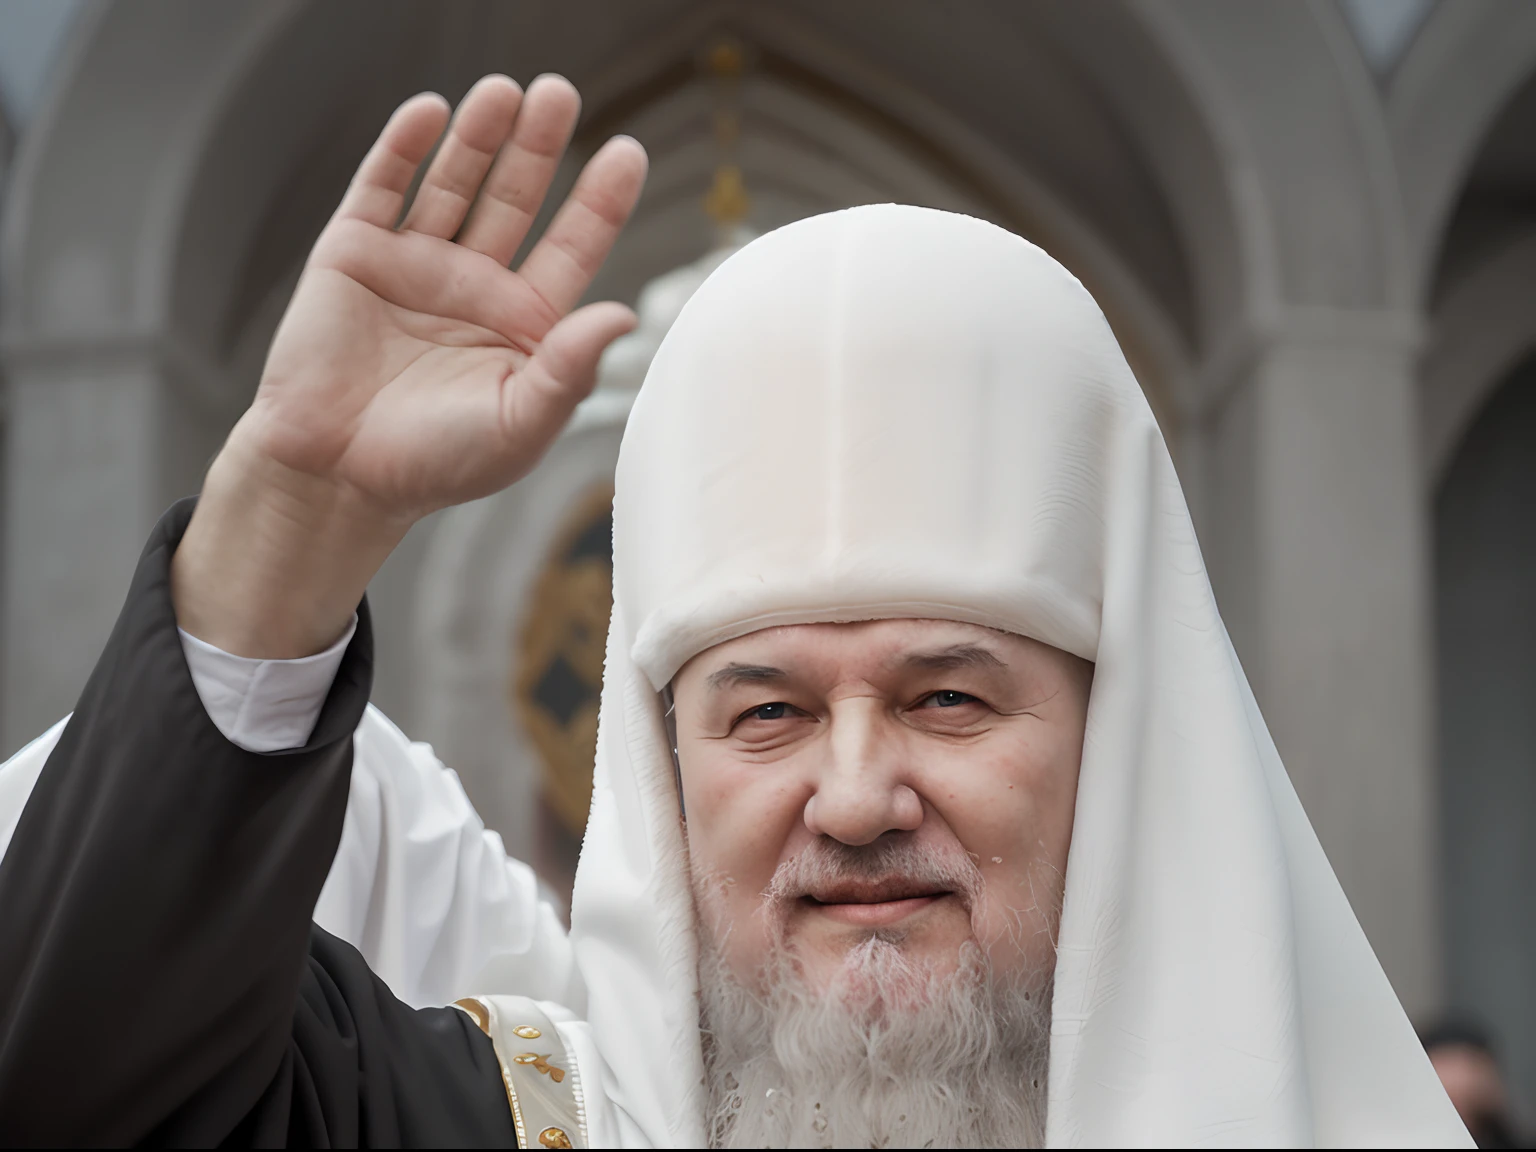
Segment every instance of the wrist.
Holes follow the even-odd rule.
[[[258,447],[239,425],[210,467],[197,508],[171,563],[172,591],[179,626],[196,638],[235,655],[263,659],[298,659],[325,650],[343,634],[373,575],[407,531],[410,520],[387,515],[358,494],[327,478],[303,473],[279,463]]]

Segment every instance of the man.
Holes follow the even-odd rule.
[[[517,275],[507,271],[554,169],[562,132],[507,80],[487,79],[466,98],[407,211],[404,195],[447,118],[439,101],[410,101],[391,121],[320,240],[274,342],[257,399],[212,467],[195,512],[174,508],[152,537],[116,631],[36,785],[0,871],[0,1130],[15,1141],[628,1145],[1465,1144],[1466,1139],[1298,807],[1221,626],[1166,448],[1101,314],[1081,286],[1039,250],[989,224],[891,205],[808,219],[758,240],[721,266],[682,312],[638,397],[620,456],[615,495],[615,582],[592,811],[573,898],[571,939],[585,1019],[552,1003],[485,995],[458,1008],[407,1010],[343,943],[307,925],[341,833],[371,654],[363,588],[414,518],[513,481],[533,464],[591,382],[598,354],[631,320],[617,305],[574,306],[638,194],[644,155],[627,140],[604,146]],[[198,646],[258,664],[234,710],[217,698]],[[329,692],[262,694],[297,661],[325,669]]]
[[[1438,1076],[1459,1116],[1480,1149],[1527,1147],[1529,1143],[1520,1137],[1495,1045],[1485,1031],[1468,1021],[1449,1019],[1420,1032],[1420,1039]]]

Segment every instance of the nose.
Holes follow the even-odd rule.
[[[902,757],[903,743],[895,729],[896,723],[876,701],[859,700],[834,710],[825,758],[815,788],[804,809],[804,821],[812,835],[825,835],[855,847],[869,843],[888,831],[913,831],[922,823],[923,809],[920,797],[905,780]]]

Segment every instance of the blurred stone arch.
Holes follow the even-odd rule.
[[[1403,175],[1416,258],[1415,286],[1423,302],[1427,338],[1418,376],[1422,477],[1431,532],[1439,861],[1445,1005],[1481,1020],[1496,1038],[1525,1125],[1536,1118],[1536,934],[1520,903],[1536,878],[1536,734],[1530,701],[1536,697],[1536,301],[1536,93],[1536,12],[1530,5],[1438,4],[1387,89],[1388,111]]]
[[[1434,14],[1419,36],[1440,61],[1410,53],[1390,83],[1430,76],[1403,117],[1383,115],[1375,80],[1332,2],[1135,0],[958,3],[785,0],[767,6],[688,0],[485,2],[103,0],[87,7],[17,159],[5,215],[0,340],[9,395],[4,740],[11,749],[65,712],[95,657],[148,524],[169,500],[190,490],[243,404],[303,257],[371,136],[399,98],[426,87],[457,97],[480,72],[563,70],[587,95],[583,143],[633,123],[659,159],[650,199],[600,287],[625,299],[661,272],[693,262],[710,241],[688,225],[710,151],[697,117],[693,55],[725,27],[757,54],[744,154],[764,222],[869,196],[966,206],[1040,242],[1091,286],[1127,346],[1173,445],[1225,618],[1300,793],[1372,940],[1409,1005],[1432,1002],[1438,986],[1431,858],[1424,845],[1432,784],[1422,706],[1427,684],[1425,547],[1413,377],[1422,317],[1423,220],[1417,189],[1458,185],[1467,159],[1451,147],[1424,150],[1401,180],[1405,141],[1435,138],[1437,76],[1519,74],[1518,45]],[[376,698],[413,733],[434,740],[518,852],[529,842],[504,781],[525,778],[474,748],[513,741],[442,686],[456,683],[474,699],[476,628],[508,649],[516,579],[466,521],[437,520],[414,532],[373,586],[380,657]],[[563,490],[557,460],[611,456],[615,424],[573,430],[517,511],[514,537],[536,566],[564,507],[592,474],[571,462]],[[504,677],[485,682],[497,724],[508,724]],[[1502,64],[1468,67],[1466,47],[1487,41]],[[512,531],[486,511],[486,533]]]

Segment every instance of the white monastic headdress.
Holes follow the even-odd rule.
[[[949,617],[1026,634],[1096,662],[1058,948],[1047,1139],[1052,1145],[1465,1144],[1469,1142],[1341,891],[1277,756],[1215,606],[1181,490],[1156,423],[1098,307],[1078,282],[1040,249],[988,223],[931,210],[881,205],[807,219],[762,237],[725,262],[688,303],[654,360],[624,436],[615,501],[615,598],[603,691],[595,795],[573,901],[573,939],[588,991],[591,1033],[610,1070],[615,1099],[650,1143],[689,1146],[704,1140],[694,927],[678,804],[657,693],[685,660],[712,644],[773,624],[894,617]]]

